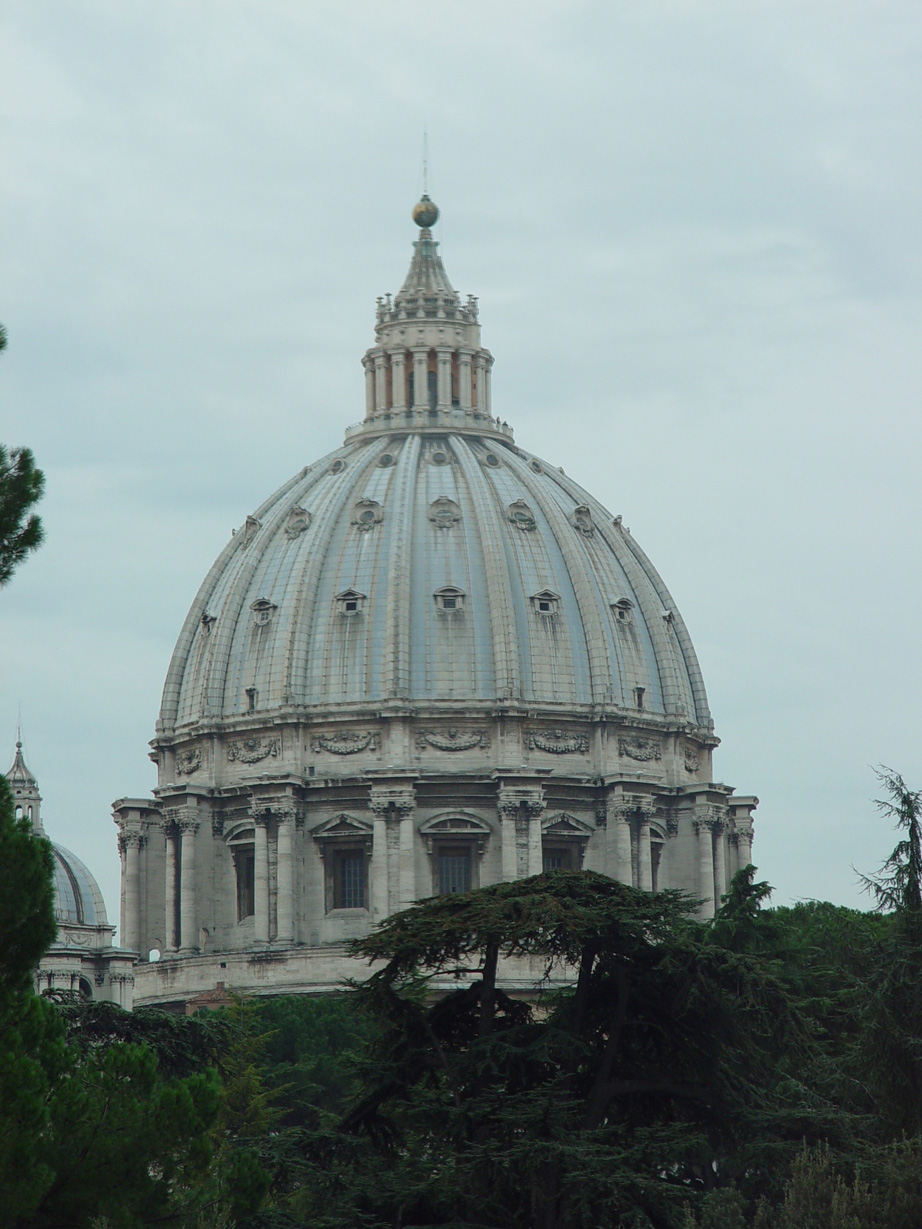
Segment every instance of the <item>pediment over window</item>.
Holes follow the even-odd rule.
[[[545,838],[587,840],[593,833],[593,828],[588,824],[567,813],[559,813],[545,818],[542,822],[542,832]]]
[[[433,852],[435,842],[440,840],[455,841],[470,841],[476,843],[478,852],[482,854],[486,842],[492,833],[490,826],[478,817],[468,814],[458,812],[432,818],[421,825],[419,831],[429,853]]]
[[[342,813],[319,824],[311,830],[311,834],[314,839],[319,841],[334,840],[347,840],[351,839],[363,841],[371,838],[373,830],[371,824],[365,820]]]
[[[366,595],[354,589],[350,588],[334,596],[338,613],[345,615],[356,615],[362,612],[366,599]]]

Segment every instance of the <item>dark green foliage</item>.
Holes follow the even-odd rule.
[[[34,968],[54,938],[56,931],[52,888],[53,858],[50,842],[34,835],[28,818],[15,819],[13,797],[6,779],[0,775],[0,865],[3,869],[4,881],[0,901],[0,996],[29,988]]]
[[[326,1144],[315,1138],[310,1224],[534,1226],[680,1226],[690,1195],[704,1195],[718,1178],[714,1159],[739,1149],[752,1131],[774,1129],[781,1117],[765,1091],[772,1081],[765,1059],[796,1038],[784,994],[767,961],[723,947],[691,916],[695,904],[672,892],[652,896],[591,873],[557,873],[431,901],[386,921],[357,951],[385,964],[356,994],[382,1028],[370,1047],[364,1095]],[[535,1004],[509,998],[496,984],[502,961],[512,957],[576,982]],[[463,987],[432,1000],[426,984],[459,969],[468,970]]]
[[[32,452],[27,448],[7,448],[0,444],[0,587],[8,582],[16,568],[43,540],[43,529],[39,517],[29,511],[40,499],[44,491],[44,475],[37,469]]]

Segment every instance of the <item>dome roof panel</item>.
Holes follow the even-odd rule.
[[[59,923],[93,926],[108,926],[103,898],[97,883],[91,873],[78,857],[57,843],[52,845],[54,860],[55,916]]]

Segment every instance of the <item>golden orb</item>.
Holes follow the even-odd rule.
[[[425,192],[419,201],[413,208],[412,217],[415,223],[422,228],[429,228],[436,222],[439,216],[439,210]]]

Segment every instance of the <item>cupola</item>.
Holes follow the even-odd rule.
[[[492,354],[482,346],[477,299],[470,294],[463,303],[447,277],[431,228],[440,215],[437,207],[424,192],[411,214],[420,230],[406,278],[398,294],[377,299],[375,342],[362,359],[366,377],[366,416],[363,423],[347,432],[347,440],[357,433],[370,434],[431,430],[499,437],[512,441],[512,430],[492,416],[491,397]]]

